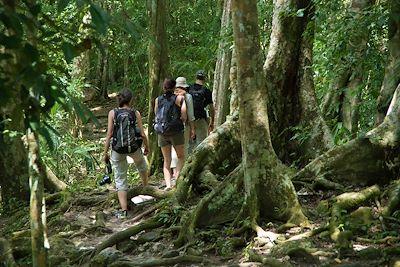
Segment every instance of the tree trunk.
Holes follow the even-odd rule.
[[[101,80],[101,85],[100,90],[101,88],[101,94],[104,99],[108,99],[109,98],[108,93],[108,61],[109,53],[107,48],[105,48],[105,53],[101,55],[102,59],[102,63]]]
[[[383,120],[386,114],[392,97],[394,92],[400,81],[400,2],[396,0],[389,1],[390,7],[389,29],[388,38],[389,61],[385,70],[385,76],[377,102],[377,106],[376,125],[380,124]]]
[[[387,182],[400,167],[394,157],[398,156],[397,150],[400,144],[400,83],[399,83],[392,99],[388,114],[380,125],[370,131],[364,137],[356,138],[341,146],[336,147],[327,152],[314,160],[294,176],[293,180],[299,180],[312,182],[320,178],[326,178],[344,183],[367,185]],[[389,153],[394,150],[396,153]],[[387,162],[391,162],[390,166]]]
[[[242,142],[242,148],[245,192],[244,215],[248,216],[252,225],[256,224],[260,216],[286,220],[298,224],[305,223],[306,219],[302,212],[293,186],[286,173],[286,169],[276,156],[272,146],[268,121],[267,100],[264,81],[259,43],[257,4],[257,0],[233,0],[232,4],[234,40],[237,58],[237,82],[241,85],[238,89],[240,130]]]
[[[368,37],[369,32],[364,30],[363,34],[358,33],[357,35],[350,36],[347,45],[347,49],[359,63],[349,62],[345,62],[345,68],[340,72],[330,88],[324,99],[323,108],[323,112],[328,120],[335,120],[336,117],[338,122],[342,122],[344,126],[354,138],[358,131],[359,113],[359,106],[364,76],[364,71],[362,68],[362,60],[364,60]],[[371,7],[373,1],[369,0],[353,0],[349,5],[348,12],[348,16],[355,20],[363,14],[362,12]]]
[[[232,54],[230,46],[231,46],[231,39],[228,37],[231,36],[231,0],[224,0],[222,17],[221,20],[221,24],[219,48],[218,50],[215,71],[213,89],[213,95],[215,115],[214,122],[214,130],[225,121],[226,117],[229,113],[229,81],[230,67]]]
[[[31,232],[32,252],[32,266],[37,267],[43,267],[47,266],[47,250],[49,246],[47,238],[47,233],[45,209],[44,195],[43,192],[45,171],[40,161],[39,150],[36,134],[32,133],[28,131],[27,136],[29,152],[29,171],[31,192],[30,203]]]
[[[157,141],[157,136],[152,127],[155,116],[154,111],[154,102],[157,96],[161,95],[163,81],[166,76],[169,63],[168,57],[167,38],[166,28],[167,24],[167,14],[168,0],[149,0],[150,14],[150,31],[153,37],[153,41],[150,42],[149,61],[149,100],[148,123],[149,126],[148,131],[150,150],[149,158],[150,168],[150,173],[153,173],[162,167],[161,153]]]
[[[0,74],[0,78],[6,82],[2,86],[14,89],[10,91],[12,101],[3,105],[0,111],[0,148],[0,176],[1,198],[2,204],[5,210],[9,210],[10,204],[16,200],[25,202],[29,202],[28,163],[27,153],[21,138],[24,133],[24,112],[21,108],[22,104],[22,96],[19,81],[15,80],[20,72],[20,63],[24,61],[24,55],[20,54],[17,50],[8,50],[0,47],[0,54],[12,55],[11,59],[1,61],[3,71],[5,72]],[[11,14],[15,12],[15,7],[19,1],[1,1],[3,8]],[[15,33],[12,28],[5,27],[3,32],[12,37]],[[4,73],[8,73],[6,78]]]
[[[311,68],[312,64],[311,50],[313,41],[313,4],[310,0],[292,1],[277,1],[275,4],[270,42],[268,53],[264,66],[267,83],[268,105],[270,117],[271,136],[274,148],[280,159],[288,163],[299,160],[300,156],[299,149],[299,144],[306,138],[306,143],[313,144],[314,151],[308,150],[308,158],[300,158],[305,162],[331,147],[332,143],[329,131],[324,122],[316,105],[315,93],[313,91],[313,84]],[[300,8],[304,13],[302,17],[293,16]],[[307,132],[313,132],[312,136],[307,136]],[[307,28],[311,30],[304,33]]]

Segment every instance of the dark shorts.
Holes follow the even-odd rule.
[[[180,145],[184,145],[185,142],[184,137],[184,131],[182,131],[178,133],[173,135],[167,135],[169,136],[163,135],[158,134],[158,145],[159,147],[163,147],[169,145],[175,146]]]

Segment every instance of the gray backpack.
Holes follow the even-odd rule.
[[[112,149],[118,153],[123,154],[131,153],[135,152],[139,148],[140,148],[142,143],[142,139],[140,134],[140,130],[136,126],[136,118],[135,111],[131,109],[122,109],[114,108],[114,125],[113,134]]]

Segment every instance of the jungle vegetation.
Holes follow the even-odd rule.
[[[166,0],[128,1],[106,0],[0,0],[0,266],[327,266],[399,266],[400,186],[399,180],[400,92],[400,2],[396,0],[217,0],[170,1]],[[152,125],[154,118],[154,99],[161,94],[163,78],[183,76],[193,83],[195,72],[200,69],[207,71],[207,85],[212,91],[216,113],[214,130],[187,159],[173,191],[160,190],[162,160]],[[139,177],[133,168],[129,173],[132,186],[128,193],[130,198],[140,195],[151,195],[155,200],[143,206],[131,204],[133,217],[125,223],[113,220],[112,210],[118,208],[116,195],[111,187],[97,186],[105,164],[101,161],[108,109],[115,107],[115,94],[123,88],[131,88],[135,97],[134,107],[142,112],[150,141],[150,186],[140,186]]]

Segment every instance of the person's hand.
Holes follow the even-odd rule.
[[[208,133],[210,134],[213,130],[214,126],[213,128],[213,123],[210,123],[208,126]]]
[[[145,146],[144,149],[143,153],[145,156],[149,154],[149,150],[148,146]]]
[[[195,140],[196,138],[196,133],[194,129],[191,131],[191,137],[190,135],[191,140]]]
[[[103,158],[103,160],[106,164],[110,159],[110,157],[108,153],[104,153]]]

